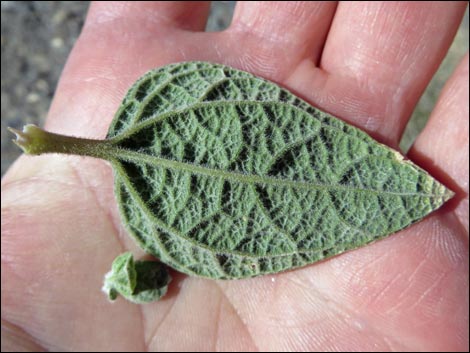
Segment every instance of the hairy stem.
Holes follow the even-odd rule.
[[[12,128],[7,129],[15,134],[17,139],[12,141],[17,145],[27,154],[34,155],[38,155],[46,153],[55,153],[70,154],[94,157],[104,159],[110,159],[115,148],[108,140],[98,140],[81,138],[57,134],[46,131],[32,124],[24,125],[23,132]]]

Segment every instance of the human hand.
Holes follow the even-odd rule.
[[[166,297],[159,302],[139,306],[120,300],[111,305],[99,289],[114,257],[126,250],[142,255],[121,224],[113,194],[111,167],[104,161],[87,158],[53,155],[19,158],[2,180],[2,347],[65,350],[379,350],[468,350],[468,54],[450,79],[430,120],[408,156],[457,192],[456,198],[421,222],[382,241],[311,266],[271,276],[235,281],[216,281],[173,274],[175,278]],[[190,2],[159,3],[102,3],[93,3],[82,34],[64,70],[46,125],[48,131],[102,139],[125,92],[140,75],[152,68],[179,61],[200,60],[223,63],[278,82],[318,107],[356,125],[395,148],[414,106],[448,48],[466,3],[425,4],[345,3],[336,8],[334,3],[239,3],[231,28],[221,33],[202,33],[209,5]]]

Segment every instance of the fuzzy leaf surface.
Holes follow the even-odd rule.
[[[144,250],[152,254],[165,263],[184,273],[218,279],[236,279],[277,272],[306,265],[364,245],[398,231],[418,221],[444,203],[453,194],[421,169],[409,161],[404,161],[399,153],[375,141],[365,133],[315,108],[276,84],[230,67],[202,62],[188,62],[169,65],[148,73],[138,80],[127,94],[109,130],[108,139],[121,152],[111,161],[115,171],[115,189],[121,212],[129,230]]]

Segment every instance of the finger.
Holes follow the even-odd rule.
[[[323,51],[320,66],[328,73],[319,91],[323,95],[313,100],[321,100],[326,109],[335,113],[339,101],[345,108],[339,114],[344,113],[355,123],[380,137],[393,145],[397,144],[408,119],[419,97],[431,78],[450,45],[466,6],[464,3],[363,2],[342,2],[338,7]]]
[[[190,47],[196,33],[175,30],[176,27],[195,30],[204,28],[209,3],[203,2],[176,3],[146,2],[108,4],[108,2],[92,4],[83,30],[68,60],[60,80],[46,123],[46,128],[59,133],[69,133],[72,126],[75,134],[95,138],[104,138],[113,115],[126,91],[137,78],[151,68],[177,61],[185,60],[185,49]]]
[[[243,43],[241,57],[242,62],[238,66],[255,73],[278,80],[282,80],[298,62],[307,57],[315,61],[319,58],[336,6],[336,2],[302,2],[290,1],[288,2],[238,2],[235,11],[232,23],[227,32],[232,35],[236,43]]]
[[[429,170],[435,170],[457,194],[456,198],[459,202],[455,210],[456,214],[462,225],[468,232],[469,208],[468,191],[469,163],[469,58],[468,52],[447,83],[425,128],[419,136],[410,151],[408,155]]]
[[[93,2],[90,8],[85,25],[85,27],[89,26],[102,25],[106,23],[124,22],[130,29],[141,31],[145,29],[151,31],[161,27],[178,28],[193,31],[204,31],[210,7],[210,2],[206,1],[188,1],[134,2],[121,2],[105,1],[103,2]]]
[[[17,351],[37,351],[35,352],[45,351],[45,349],[30,335],[20,328],[2,319],[1,322],[1,350],[5,352],[10,351],[10,352]]]

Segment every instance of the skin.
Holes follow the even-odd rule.
[[[226,282],[187,277],[174,272],[168,295],[160,302],[139,306],[119,299],[111,305],[100,291],[103,277],[115,256],[129,249],[139,258],[142,254],[121,225],[112,190],[113,178],[110,166],[105,161],[73,156],[51,155],[19,158],[2,180],[1,294],[2,316],[2,350],[85,350],[408,350],[469,350],[468,251],[468,93],[468,54],[450,77],[424,130],[407,156],[457,193],[455,198],[421,222],[389,238],[311,266],[272,276]],[[447,51],[467,3],[336,3],[330,2],[238,3],[231,27],[220,33],[203,33],[208,11],[208,3],[108,3],[92,3],[84,29],[64,69],[46,124],[49,131],[102,139],[124,94],[134,80],[149,69],[177,61],[204,60],[225,63],[277,82],[315,105],[363,129],[382,142],[396,148],[413,108]]]

